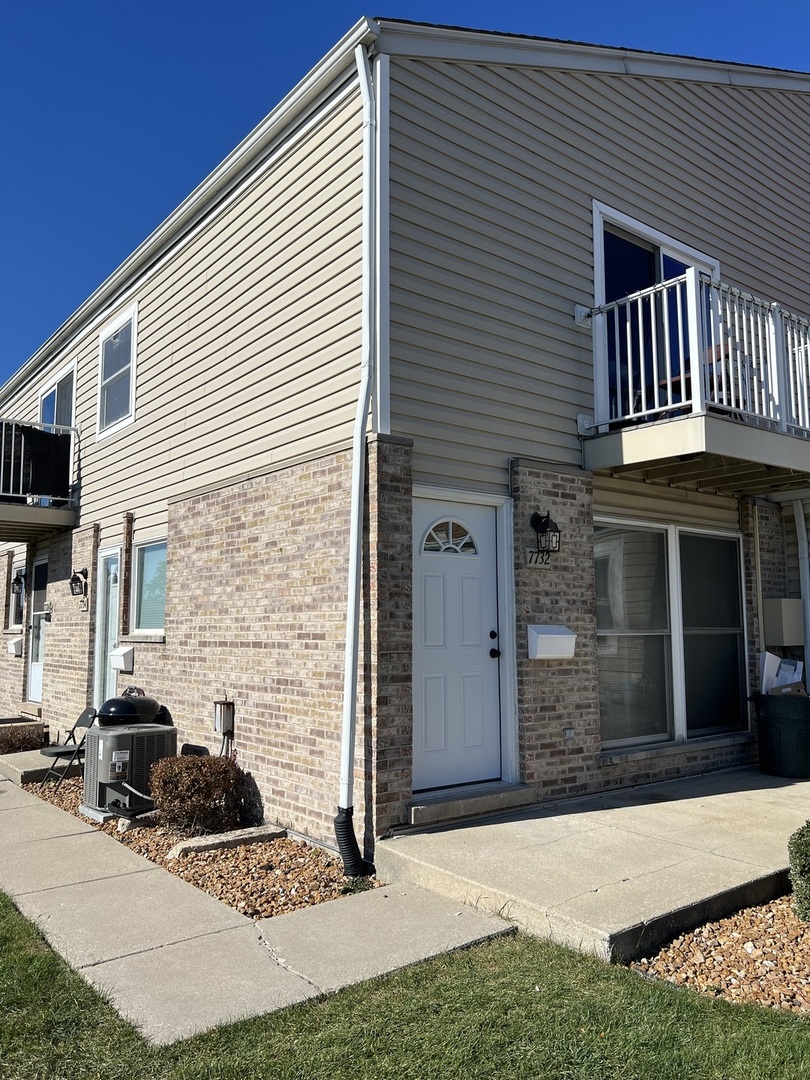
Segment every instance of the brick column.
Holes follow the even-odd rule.
[[[512,462],[511,487],[514,500],[517,670],[520,726],[519,743],[521,779],[535,786],[538,799],[586,791],[585,771],[592,767],[600,749],[592,497],[591,474],[580,471],[568,471],[520,458]],[[528,624],[563,624],[578,635],[573,660],[528,660],[527,628]],[[533,512],[549,513],[561,530],[561,547],[546,566],[526,567],[525,548],[535,546],[536,536],[529,523]],[[573,737],[565,738],[566,729],[573,732]]]

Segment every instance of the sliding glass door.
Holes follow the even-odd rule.
[[[610,746],[681,740],[747,729],[745,647],[739,540],[735,537],[711,535],[677,528],[604,523],[595,526],[595,558],[598,656],[602,742]]]

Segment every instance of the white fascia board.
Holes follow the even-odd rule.
[[[476,63],[484,63],[585,72],[718,83],[736,86],[810,93],[810,74],[737,63],[630,50],[622,48],[470,30],[392,22],[380,18],[377,22],[380,32],[377,42],[378,51],[394,57]]]
[[[332,80],[345,68],[354,64],[354,50],[358,44],[369,45],[377,39],[377,28],[373,20],[363,17],[307,75],[189,196],[179,206],[91,295],[0,388],[0,401],[5,401],[31,378],[78,333],[86,329],[86,323],[102,309],[115,302],[116,297],[190,225],[258,159],[282,129],[319,96]]]

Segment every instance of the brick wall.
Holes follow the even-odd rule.
[[[338,801],[349,528],[351,453],[341,452],[172,504],[169,514],[165,643],[135,643],[135,671],[127,677],[168,705],[182,741],[203,744],[216,754],[220,744],[212,728],[212,701],[226,692],[236,703],[235,747],[239,763],[252,774],[262,794],[267,818],[321,840],[334,841],[333,821]],[[410,707],[410,447],[397,441],[378,439],[369,444],[368,499],[355,773],[355,828],[369,855],[375,830],[374,799],[379,800],[385,822],[400,814],[401,788],[410,782],[403,743]]]
[[[778,598],[788,596],[787,569],[787,559],[782,505],[759,499],[756,504],[758,523],[762,592],[763,598]],[[741,514],[746,522],[745,529],[750,529],[748,523],[753,512],[754,503],[745,503]]]
[[[365,613],[368,628],[366,638],[366,785],[373,784],[374,815],[366,817],[366,837],[383,835],[391,826],[405,822],[412,791],[412,502],[411,443],[378,438],[369,446],[369,508],[367,538],[366,602]],[[367,805],[373,800],[366,794]]]
[[[97,530],[92,526],[53,537],[48,543],[29,548],[26,569],[26,594],[24,622],[30,624],[30,592],[34,557],[48,557],[47,601],[51,604],[51,616],[45,627],[42,703],[34,706],[26,705],[32,712],[39,711],[43,720],[49,725],[51,738],[71,726],[78,715],[88,704],[92,695],[92,663],[94,632],[92,616],[93,596],[89,596],[88,611],[81,610],[81,600],[70,593],[69,580],[73,569],[89,568],[91,592],[98,545]],[[26,700],[30,636],[25,634],[22,657],[12,657],[5,648],[0,651],[0,705],[3,715],[18,716]],[[17,635],[10,632],[4,635],[4,642]]]
[[[3,620],[4,632],[0,640],[0,717],[17,717],[20,713],[20,704],[24,697],[26,664],[23,656],[17,657],[10,655],[6,646],[12,640],[24,635],[21,629],[14,630],[8,627],[8,600],[10,593],[13,562],[13,553],[10,552],[0,564],[0,582],[3,586],[3,601],[4,605]]]
[[[568,471],[518,459],[512,463],[511,482],[515,505],[515,546],[520,777],[533,786],[539,800],[597,791],[752,762],[756,754],[750,734],[699,746],[695,744],[602,753],[600,736],[593,543],[592,487],[589,473]],[[532,623],[562,624],[577,633],[575,658],[570,661],[528,661],[526,625]],[[528,522],[534,511],[549,512],[562,533],[561,552],[552,556],[548,567],[526,568],[524,549],[534,545],[535,535]],[[565,739],[565,729],[573,729],[573,738]],[[750,588],[745,591],[750,604]]]
[[[98,543],[96,528],[88,527],[63,534],[41,551],[48,554],[48,579],[47,598],[52,606],[50,621],[46,624],[43,675],[42,717],[50,723],[52,737],[54,726],[70,727],[78,715],[91,702],[94,640],[93,596],[89,596],[86,610],[82,610],[81,598],[71,595],[69,581],[73,570],[88,569],[92,586]]]

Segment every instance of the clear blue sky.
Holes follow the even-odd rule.
[[[512,32],[808,71],[809,0],[740,0],[735,4],[682,0],[678,3],[516,0],[509,4],[402,0],[385,9],[365,9],[345,0],[111,0],[0,0],[0,383],[4,382],[232,149],[363,14]],[[787,142],[786,153],[809,153]]]

